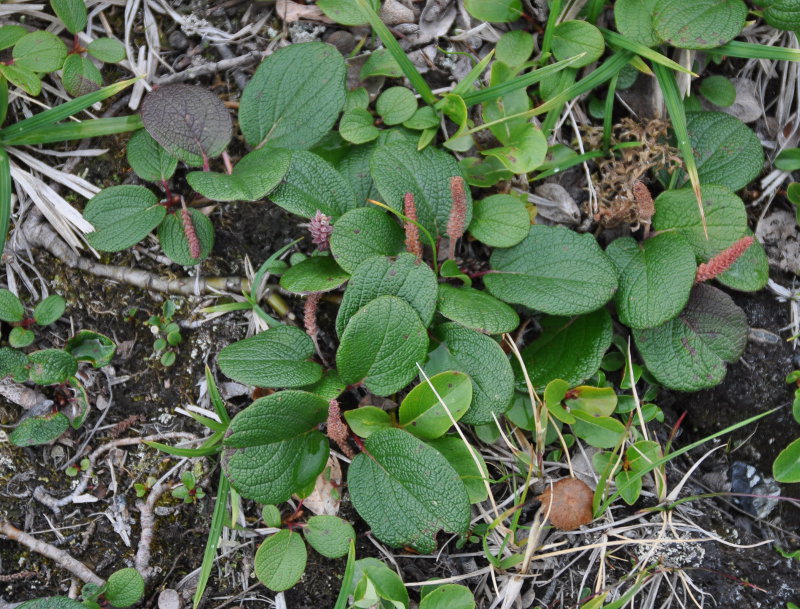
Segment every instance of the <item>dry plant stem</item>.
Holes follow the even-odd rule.
[[[101,585],[105,582],[87,567],[64,551],[38,539],[16,528],[4,519],[0,524],[0,533],[9,539],[20,543],[35,552],[53,560],[59,566],[67,570],[85,582]]]
[[[205,75],[221,72],[246,65],[253,62],[259,61],[266,55],[260,51],[252,51],[246,54],[228,59],[224,59],[217,62],[204,64],[200,66],[187,68],[187,69],[177,73],[164,76],[154,80],[153,84],[158,86],[186,81]]]
[[[134,566],[145,579],[149,579],[151,572],[149,564],[151,555],[151,547],[153,536],[155,520],[154,508],[156,503],[168,489],[166,484],[159,481],[151,490],[145,502],[138,502],[137,506],[140,512],[140,523],[141,533],[139,541],[138,549],[136,554]]]
[[[168,432],[160,434],[156,434],[144,437],[124,438],[112,441],[99,447],[87,456],[91,466],[82,474],[81,479],[76,487],[69,495],[58,499],[47,493],[43,486],[37,486],[32,495],[36,500],[50,508],[54,513],[59,514],[60,508],[73,502],[75,498],[82,494],[85,490],[91,477],[97,458],[106,452],[115,448],[140,444],[146,442],[164,441],[170,439],[179,439],[194,440],[198,438],[194,435],[184,432]]]
[[[196,294],[195,285],[200,293],[212,293],[221,291],[238,292],[249,289],[249,280],[239,277],[219,277],[170,279],[158,276],[146,271],[102,264],[93,261],[77,254],[43,221],[35,222],[32,217],[23,227],[24,236],[30,246],[44,249],[60,260],[70,268],[87,272],[93,275],[148,290],[191,296]]]
[[[509,334],[504,334],[503,337],[512,350],[522,370],[531,402],[536,430],[535,459],[540,475],[543,473],[543,461],[545,442],[545,434],[546,430],[542,419],[543,403],[534,390],[525,365],[520,352],[513,338]]]

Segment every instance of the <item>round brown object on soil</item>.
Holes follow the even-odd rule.
[[[551,522],[556,528],[566,531],[574,530],[583,525],[590,523],[593,519],[592,505],[594,493],[586,483],[576,478],[564,478],[549,486],[538,498],[542,505],[543,513],[548,514]]]

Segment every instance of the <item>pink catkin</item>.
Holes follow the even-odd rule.
[[[308,224],[308,228],[312,238],[312,243],[316,244],[320,251],[328,250],[330,237],[333,231],[333,227],[331,224],[331,217],[324,214],[318,209],[315,215]]]
[[[406,238],[405,239],[406,250],[415,256],[418,260],[422,260],[422,248],[419,235],[419,228],[412,222],[405,222],[404,225]],[[415,222],[418,222],[415,200],[413,193],[405,193],[404,200],[404,215]]]
[[[190,256],[195,259],[199,258],[201,254],[201,245],[191,218],[191,215],[188,209],[184,206],[181,211],[184,233],[188,244]]]
[[[307,334],[314,339],[318,335],[317,314],[318,305],[320,301],[322,293],[320,292],[308,294],[304,306],[304,324]]]
[[[465,229],[465,225],[467,210],[467,202],[463,178],[459,176],[454,176],[450,178],[450,187],[452,199],[452,203],[446,233],[449,238],[449,246],[448,255],[450,259],[454,259],[455,255],[455,247],[457,240],[462,237]]]
[[[355,456],[354,452],[347,442],[349,435],[349,430],[346,424],[342,420],[341,411],[338,403],[336,399],[329,401],[329,407],[327,421],[327,434],[329,438],[335,442],[346,456],[351,459]]]
[[[753,236],[745,236],[709,260],[709,262],[700,264],[696,272],[695,283],[700,283],[711,280],[729,269],[732,264],[750,247],[754,240]]]

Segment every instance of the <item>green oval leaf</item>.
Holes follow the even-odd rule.
[[[77,361],[89,362],[94,368],[100,368],[110,363],[116,351],[116,343],[110,338],[102,334],[88,330],[81,330],[68,340],[64,347],[64,351],[71,354]]]
[[[166,208],[158,203],[156,196],[145,187],[132,185],[111,186],[100,192],[89,201],[83,213],[84,218],[94,226],[95,231],[86,236],[88,242],[98,250],[112,252],[124,250],[134,245],[146,237],[166,216]]]
[[[266,147],[248,153],[234,166],[231,174],[198,171],[187,174],[187,181],[192,188],[209,199],[217,201],[255,201],[262,198],[278,186],[289,170],[293,155],[287,150]]]
[[[276,592],[287,590],[295,585],[301,578],[305,570],[307,559],[307,551],[301,536],[297,533],[284,529],[266,539],[256,552],[254,567],[257,578],[269,589]]]
[[[496,157],[505,168],[514,173],[527,173],[540,166],[545,159],[547,151],[547,141],[541,129],[530,123],[526,123],[519,128],[515,129],[503,146],[480,151],[484,155]]]
[[[320,141],[332,128],[344,104],[345,98],[345,63],[339,51],[333,46],[317,42],[310,42],[286,47],[265,58],[242,93],[239,115],[240,127],[247,143],[253,147],[258,147],[266,141],[272,146],[293,149],[308,149]]]
[[[196,258],[192,256],[185,229],[183,215],[179,212],[168,214],[160,224],[157,233],[159,242],[165,254],[175,263],[184,266],[193,266],[198,264],[208,256],[213,248],[214,242],[214,228],[208,217],[198,210],[193,208],[188,210],[194,231],[199,241],[200,249],[200,255]]]
[[[734,85],[727,77],[720,75],[713,75],[703,79],[700,84],[700,93],[710,102],[721,107],[726,107],[730,106],[734,103],[736,96],[736,90]]]
[[[405,431],[397,429],[385,429],[375,433],[365,440],[366,451],[355,456],[348,470],[348,485],[353,506],[369,525],[377,538],[394,547],[410,546],[422,553],[432,552],[436,548],[435,534],[439,529],[460,534],[468,528],[470,515],[469,502],[466,490],[457,473],[440,453]]]
[[[224,440],[223,466],[225,474],[235,489],[244,497],[265,504],[281,503],[313,481],[323,469],[329,453],[328,441],[316,427],[327,419],[328,402],[321,397],[303,391],[286,390],[258,399],[232,419],[230,433]]]
[[[480,503],[488,498],[488,493],[484,479],[489,479],[488,469],[482,456],[478,450],[473,447],[468,447],[460,437],[449,435],[425,442],[442,454],[456,471],[464,484],[471,504]]]
[[[17,609],[86,609],[86,605],[65,597],[55,596],[57,597],[51,597],[36,599],[22,603]]]
[[[472,220],[468,228],[471,235],[480,241],[492,247],[511,247],[521,242],[528,234],[531,224],[530,217],[524,204],[516,197],[504,194],[496,194],[474,203]]]
[[[400,426],[404,428],[413,435],[424,440],[435,439],[445,434],[451,428],[453,420],[458,421],[469,408],[472,398],[472,381],[465,373],[452,371],[438,374],[422,381],[408,393],[401,403],[398,412]]]
[[[362,438],[367,438],[373,433],[381,429],[392,427],[391,419],[388,413],[380,408],[373,406],[367,405],[351,410],[345,411],[343,415],[347,423],[355,434]]]
[[[661,43],[661,39],[654,29],[653,18],[654,8],[659,0],[617,0],[614,4],[614,14],[616,26],[619,32],[632,41],[651,47]]]
[[[75,34],[84,29],[87,24],[88,18],[86,6],[84,0],[50,0],[50,4],[58,18],[62,21],[66,28],[71,34]]]
[[[596,61],[603,53],[605,46],[603,36],[599,29],[586,21],[570,20],[561,23],[555,27],[552,42],[553,54],[557,60],[565,60],[585,52],[585,57],[578,60],[569,67],[574,68],[584,67]]]
[[[795,483],[800,482],[800,437],[792,442],[780,452],[773,464],[773,476],[778,482],[785,483]]]
[[[317,5],[328,17],[340,24],[351,26],[366,25],[368,21],[364,13],[356,0],[318,0]],[[380,0],[368,0],[370,7],[376,12],[380,12]]]
[[[396,296],[408,302],[418,315],[424,326],[430,325],[436,308],[437,288],[436,276],[426,264],[417,262],[413,254],[403,253],[395,258],[380,256],[368,258],[356,268],[345,291],[336,320],[336,331],[340,337],[353,315],[364,306],[376,298],[383,295]]]
[[[16,382],[23,382],[28,379],[28,365],[29,361],[27,355],[19,350],[3,346],[0,350],[0,378],[12,377]]]
[[[582,439],[588,444],[597,448],[611,448],[619,444],[624,436],[627,432],[625,425],[618,420],[611,417],[596,416],[579,411],[575,411],[571,413],[577,420],[572,424],[572,428],[575,435]]]
[[[464,586],[455,584],[446,584],[438,587],[434,590],[426,595],[422,599],[419,605],[419,609],[475,609],[476,604],[470,589]]]
[[[435,329],[436,337],[444,343],[429,355],[429,361],[425,368],[426,374],[431,375],[450,370],[457,370],[469,375],[473,386],[473,394],[472,405],[462,418],[465,423],[474,425],[492,422],[509,408],[513,394],[513,371],[507,357],[500,346],[489,337],[454,323],[445,323]]]
[[[32,71],[15,65],[6,65],[0,64],[0,73],[11,83],[21,88],[30,95],[37,96],[41,91],[41,81],[39,76]]]
[[[318,210],[335,219],[358,206],[354,193],[347,180],[329,163],[316,154],[306,151],[294,151],[291,155],[291,162],[282,182],[270,195],[270,199],[276,204],[290,212],[308,218],[313,217]]]
[[[764,8],[763,15],[766,22],[770,25],[776,28],[786,30],[796,30],[800,29],[800,5],[794,0],[758,0],[754,3]]]
[[[719,384],[726,375],[726,362],[735,362],[744,351],[748,333],[748,323],[744,313],[727,294],[707,284],[699,284],[694,287],[687,306],[678,317],[652,329],[634,330],[636,345],[648,369],[660,383],[672,389],[683,391],[696,391]]]
[[[139,177],[150,182],[161,182],[169,179],[174,173],[177,166],[177,158],[171,155],[157,142],[150,135],[145,129],[140,129],[134,133],[128,142],[126,153],[128,162]]]
[[[310,517],[303,531],[306,541],[319,553],[328,558],[338,558],[347,554],[351,543],[355,538],[355,532],[351,524],[341,518],[330,515],[318,515]]]
[[[65,45],[58,37],[51,33],[43,30],[36,30],[20,38],[13,48],[12,55],[16,67],[38,73],[52,72],[61,68],[67,55],[67,50]]]
[[[263,387],[297,387],[310,384],[319,380],[322,375],[321,365],[307,360],[315,354],[314,343],[301,329],[288,326],[276,326],[254,336],[227,346],[219,353],[218,362],[221,370],[227,376],[241,383]]]
[[[530,229],[527,237],[517,245],[507,249],[497,249],[492,253],[490,261],[494,271],[484,276],[485,285],[493,295],[509,303],[520,304],[548,313],[558,315],[571,315],[589,312],[602,306],[613,296],[617,288],[617,279],[614,266],[591,235],[580,235],[565,228],[534,225]]]
[[[28,354],[30,366],[29,375],[31,380],[40,385],[51,385],[65,382],[69,377],[74,375],[77,370],[77,362],[72,355],[64,351],[57,349],[45,349]]]
[[[565,317],[545,316],[540,319],[542,333],[535,341],[522,350],[522,354],[529,376],[534,387],[541,387],[556,379],[563,379],[572,387],[591,376],[599,369],[603,356],[611,344],[612,334],[612,324],[610,316],[605,309],[600,309],[589,314],[572,318]],[[524,381],[518,372],[517,381],[520,385]]]
[[[386,213],[375,207],[354,209],[344,214],[335,224],[330,240],[331,251],[338,264],[347,272],[354,273],[359,264],[373,256],[391,256],[396,255],[405,250],[405,239],[403,230],[395,220]]]
[[[464,6],[473,17],[479,20],[490,22],[504,23],[517,20],[522,14],[522,7],[521,0],[493,0],[489,2],[485,0],[464,0]]]
[[[692,248],[680,233],[663,233],[639,243],[630,237],[615,239],[605,251],[617,268],[619,276],[619,290],[614,297],[621,323],[633,328],[647,328],[657,326],[678,315],[685,305],[694,282],[696,271],[695,257]]]
[[[4,25],[0,27],[0,50],[6,49],[13,46],[15,44],[24,36],[28,33],[28,30],[19,25]]]
[[[105,585],[104,597],[114,606],[122,608],[131,606],[138,602],[144,595],[145,582],[140,573],[135,568],[125,568],[112,573]]]
[[[659,195],[655,202],[656,213],[653,218],[653,227],[658,231],[673,231],[682,235],[689,243],[698,259],[706,261],[732,244],[747,233],[747,213],[742,200],[727,187],[712,185],[701,186],[701,192],[708,237],[706,238],[696,199],[691,188],[687,187],[677,190],[668,190]]]
[[[738,35],[744,26],[747,13],[747,8],[742,0],[658,0],[655,6],[653,17],[654,29],[663,40],[679,48],[696,49],[707,49],[723,45]]]
[[[370,172],[384,202],[397,211],[402,213],[405,193],[414,194],[418,220],[435,238],[446,233],[452,202],[452,195],[450,189],[450,177],[462,175],[458,164],[452,155],[434,147],[428,147],[421,151],[416,151],[416,144],[411,141],[399,141],[378,147],[373,154],[370,163]],[[469,189],[464,189],[467,200],[463,226],[468,227],[472,217],[472,203]]]
[[[4,288],[0,288],[0,320],[8,322],[19,322],[23,320],[24,316],[24,308],[19,298],[9,290]]]
[[[88,58],[75,54],[68,56],[64,62],[62,70],[62,80],[64,87],[70,95],[76,97],[96,91],[102,86],[102,76],[100,72]]]
[[[386,125],[395,125],[400,124],[412,117],[417,109],[417,100],[414,94],[410,89],[400,86],[386,88],[377,98],[375,107],[378,114]]]
[[[20,327],[16,327],[11,330],[8,338],[10,346],[14,348],[23,348],[33,343],[35,339],[35,335],[31,330]]]
[[[89,44],[87,48],[88,53],[101,61],[108,63],[117,63],[125,59],[125,49],[123,44],[117,40],[110,38],[102,37],[96,39]]]
[[[49,296],[37,304],[33,312],[33,316],[37,324],[41,326],[45,326],[56,322],[64,314],[66,307],[66,300],[60,295],[55,294]]]
[[[359,79],[363,81],[370,77],[381,76],[385,76],[391,78],[399,78],[403,77],[403,70],[391,54],[384,48],[377,50],[370,54],[359,72]]]
[[[291,267],[281,276],[280,283],[281,287],[292,293],[305,294],[317,292],[327,292],[340,286],[347,281],[350,275],[341,269],[334,259],[329,256],[312,256]]]
[[[512,30],[503,34],[497,42],[495,59],[511,67],[516,67],[520,66],[530,58],[534,48],[534,40],[531,34],[522,30]]]
[[[359,310],[350,320],[342,335],[336,357],[337,367],[344,382],[350,384],[362,381],[370,391],[378,395],[385,396],[404,388],[416,374],[416,364],[424,361],[428,345],[427,332],[415,311],[406,301],[394,296],[380,296]]]
[[[207,88],[182,84],[175,84],[159,87],[147,95],[142,103],[141,112],[142,123],[150,135],[172,155],[193,166],[203,165],[205,160],[219,156],[227,146],[232,136],[232,123],[229,111],[218,97]]]
[[[46,444],[55,440],[63,434],[69,427],[69,419],[63,414],[57,412],[41,417],[30,417],[22,421],[9,435],[9,439],[12,444],[20,447]]]
[[[344,113],[340,121],[339,128],[339,132],[343,139],[354,144],[360,144],[372,141],[379,136],[380,131],[374,124],[374,117],[366,109],[357,107],[349,110]]]
[[[438,291],[438,311],[445,317],[469,328],[488,334],[499,334],[511,332],[519,326],[519,318],[517,314],[511,307],[482,291],[467,287],[455,287],[448,284],[440,284]]]
[[[720,112],[686,112],[688,134],[696,161],[699,178],[702,184],[722,184],[733,190],[738,190],[744,187],[760,174],[764,161],[763,149],[756,134],[740,120],[730,115]]]

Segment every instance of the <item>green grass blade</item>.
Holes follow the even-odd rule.
[[[695,73],[651,48],[631,40],[615,32],[603,28],[599,28],[603,34],[606,41],[610,46],[628,50],[655,63],[659,64],[671,69],[689,74],[695,77],[699,76]]]
[[[605,152],[601,150],[592,150],[581,154],[577,154],[566,159],[554,165],[549,164],[553,162],[546,163],[547,168],[540,173],[530,178],[530,181],[536,181],[541,180],[564,171],[574,166],[589,160],[606,156]],[[638,141],[623,142],[610,147],[609,151],[614,151],[626,148],[637,147],[643,144]]]
[[[472,86],[487,67],[489,63],[494,56],[495,51],[493,48],[479,63],[474,66],[464,79],[453,88],[452,93],[462,97],[474,91]]]
[[[205,366],[205,377],[207,385],[207,389],[211,403],[212,404],[217,415],[224,426],[226,430],[230,423],[230,419],[214,378],[208,365]]]
[[[725,435],[750,424],[760,419],[777,412],[780,408],[773,408],[773,409],[760,413],[754,416],[734,424],[686,446],[674,451],[651,463],[643,470],[631,474],[630,481],[640,479],[662,465],[667,463],[676,457],[692,450],[715,438]],[[605,512],[611,504],[619,495],[619,490],[603,502],[600,506],[595,515],[595,517]]]
[[[603,149],[606,153],[609,150],[613,124],[613,107],[617,85],[618,78],[618,74],[611,78],[611,80],[609,84],[604,106],[603,129]]]
[[[136,130],[142,128],[142,123],[139,114],[120,117],[91,119],[80,122],[61,123],[56,125],[45,125],[33,130],[25,131],[14,136],[10,136],[2,139],[4,145],[32,145],[66,141],[116,134]]]
[[[468,107],[481,103],[494,100],[520,88],[525,88],[539,82],[545,78],[553,75],[570,66],[584,56],[584,52],[578,55],[537,69],[522,75],[517,76],[505,82],[478,90],[469,92],[463,96],[464,101]]]
[[[348,599],[350,595],[353,576],[355,568],[355,550],[354,541],[351,539],[349,549],[347,562],[342,580],[342,584],[335,604],[333,609],[347,609]]]
[[[219,481],[218,490],[206,545],[195,594],[193,600],[193,609],[197,609],[204,594],[215,558],[225,520],[227,504],[230,491],[230,483],[221,470]]]
[[[407,56],[388,28],[382,21],[377,13],[371,8],[366,0],[356,0],[369,22],[372,28],[381,40],[386,48],[396,61],[414,89],[419,93],[423,101],[429,105],[435,104],[437,99],[425,80]]]
[[[10,170],[10,162],[8,154],[4,148],[0,147],[0,254],[3,252],[6,239],[8,233],[11,213],[12,185]]]
[[[287,244],[279,249],[271,255],[264,261],[255,274],[251,286],[250,295],[250,299],[253,303],[257,302],[257,292],[268,270],[279,258],[283,254],[303,239],[299,238]]]
[[[56,123],[118,93],[134,83],[139,79],[135,78],[110,85],[45,111],[0,130],[0,142],[6,143],[9,139],[39,128]]]
[[[546,102],[528,111],[507,116],[497,120],[486,123],[467,131],[462,135],[470,135],[492,126],[501,124],[506,121],[517,118],[530,117],[546,113],[564,104],[570,100],[591,90],[609,80],[621,70],[634,57],[630,51],[622,50],[609,57],[602,65],[585,77],[572,85]]]
[[[4,77],[0,76],[0,127],[4,123],[7,115],[8,103],[8,85],[7,81]]]
[[[544,34],[542,41],[541,54],[541,61],[546,61],[552,52],[550,50],[551,46],[557,19],[561,12],[561,8],[562,0],[553,0],[550,5],[550,8]]]
[[[698,205],[704,234],[708,237],[706,220],[703,205],[698,172],[696,162],[689,137],[685,111],[676,82],[672,73],[665,67],[659,64],[653,64],[653,69],[663,95],[666,107],[670,117],[678,148],[681,153]]]
[[[707,50],[710,53],[746,59],[764,59],[780,61],[800,61],[800,49],[796,49],[780,47],[775,47],[752,43],[736,41],[731,41],[719,47]]]
[[[145,444],[160,451],[176,456],[192,458],[197,457],[210,456],[219,452],[220,448],[217,444],[199,448],[187,448],[175,447],[157,442],[145,442]],[[221,438],[221,433],[219,437]]]

